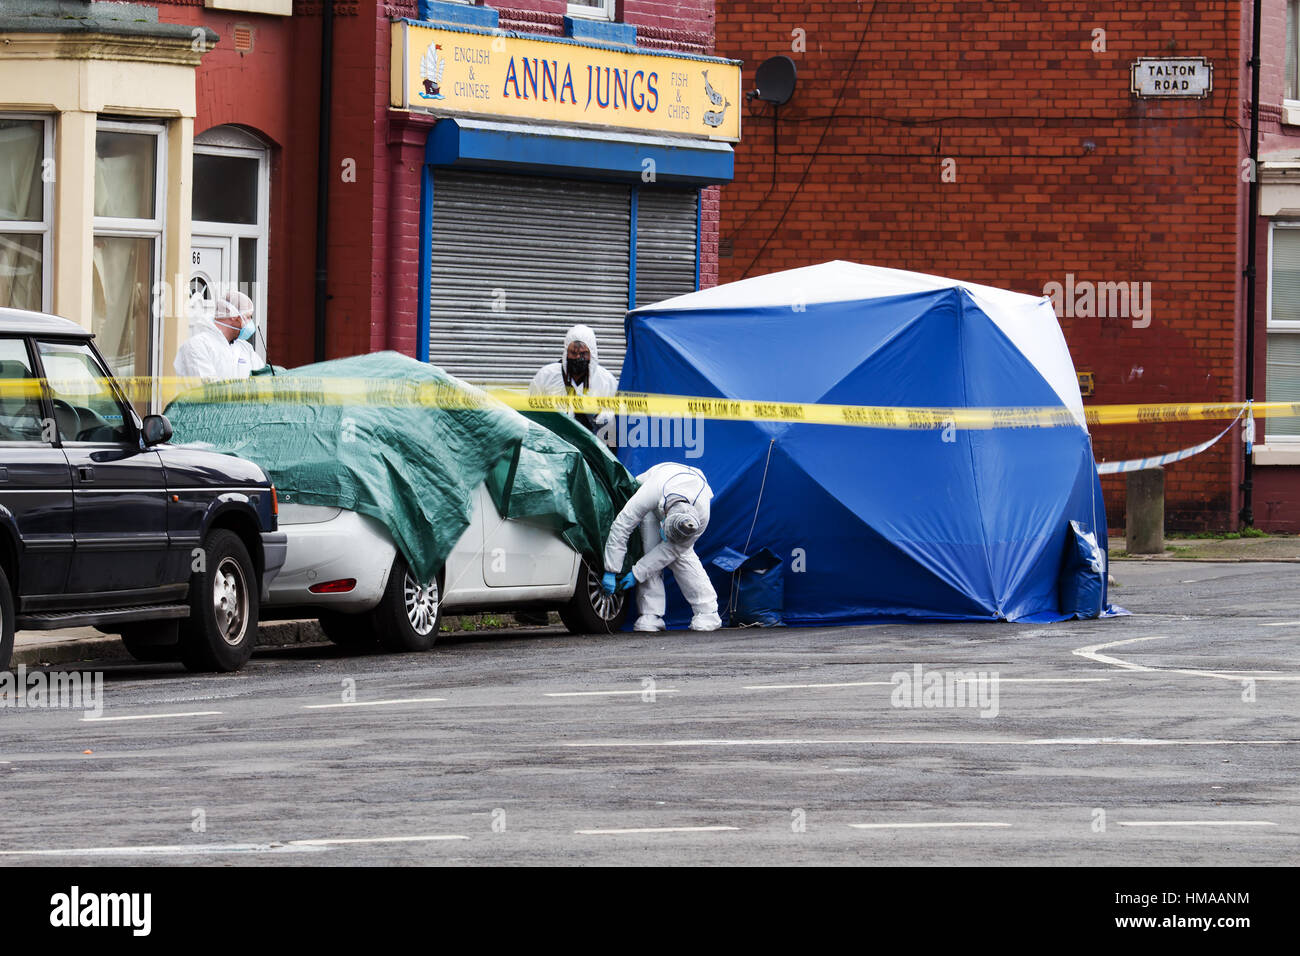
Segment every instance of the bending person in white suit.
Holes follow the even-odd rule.
[[[693,547],[708,525],[712,492],[704,475],[697,468],[675,463],[660,463],[637,477],[641,485],[613,522],[604,554],[606,570],[602,583],[607,592],[639,585],[637,596],[640,612],[633,629],[639,632],[664,630],[665,592],[662,571],[670,567],[683,595],[693,610],[691,630],[710,631],[720,627],[716,593]],[[645,552],[629,574],[619,579],[631,533],[639,524]]]

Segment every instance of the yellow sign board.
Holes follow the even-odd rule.
[[[739,62],[715,58],[622,51],[579,43],[430,27],[406,21],[393,23],[392,105],[398,108],[461,115],[530,120],[689,135],[734,142],[740,139],[741,71]]]

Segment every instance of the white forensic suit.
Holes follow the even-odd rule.
[[[252,372],[263,367],[265,363],[250,342],[243,340],[229,341],[209,315],[193,315],[190,322],[190,338],[179,348],[174,363],[177,376],[197,378],[212,381],[249,378]]]
[[[529,389],[529,395],[555,396],[570,395],[600,397],[614,396],[619,388],[617,380],[609,371],[599,364],[595,332],[585,325],[578,325],[569,330],[565,338],[565,351],[574,342],[579,342],[586,346],[590,354],[590,358],[584,383],[569,374],[567,358],[543,366],[532,379]],[[587,417],[590,429],[611,444],[616,444],[608,439],[613,436],[600,435],[603,430],[613,431],[614,416],[610,412],[604,411]],[[570,412],[564,411],[570,418],[576,417]]]
[[[662,571],[669,567],[692,611],[692,630],[714,630],[720,626],[716,593],[694,549],[695,543],[707,528],[712,492],[704,475],[699,469],[676,463],[660,463],[637,477],[642,484],[613,522],[604,554],[606,571],[621,573],[631,532],[639,525],[646,554],[633,566],[632,573],[638,585],[637,596],[640,613],[635,625],[635,630],[650,631],[664,629],[663,617],[666,602]],[[684,542],[674,543],[663,539],[660,530],[666,514],[678,501],[688,504],[699,517],[699,532]]]

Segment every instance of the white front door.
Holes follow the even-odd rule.
[[[192,308],[197,307],[196,296],[201,297],[203,307],[210,317],[213,313],[217,293],[234,288],[231,270],[232,258],[232,240],[228,237],[193,235],[191,242],[191,271],[189,281],[189,294]]]

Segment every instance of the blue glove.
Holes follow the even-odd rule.
[[[603,575],[602,582],[602,590],[608,594],[613,595],[618,588],[618,583],[617,576],[612,572],[608,572]]]
[[[629,590],[636,587],[637,582],[633,573],[629,572],[617,583],[620,590]]]

